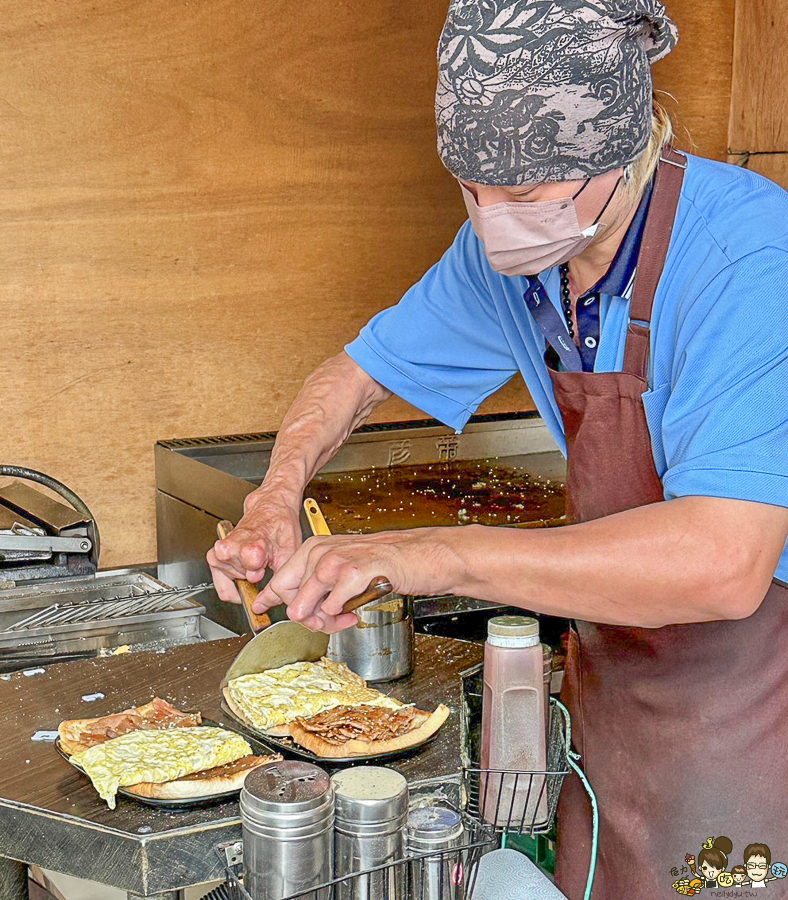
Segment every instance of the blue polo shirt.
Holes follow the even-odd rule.
[[[596,357],[600,334],[600,299],[602,294],[618,297],[629,297],[633,286],[640,244],[645,226],[654,185],[653,178],[647,186],[633,218],[608,270],[599,282],[579,297],[576,306],[576,317],[578,330],[579,348],[577,363],[569,368],[575,371],[594,371]],[[562,333],[566,343],[571,347],[573,342],[563,315],[554,308],[550,308],[552,327],[547,330],[552,334],[543,333],[549,341]],[[532,292],[542,287],[537,275],[526,279]],[[555,350],[560,349],[553,344]]]
[[[770,181],[741,168],[690,156],[664,271],[657,290],[652,317],[649,389],[643,396],[655,464],[667,499],[689,495],[741,499],[788,507],[788,334],[785,298],[788,287],[788,194]],[[375,380],[428,414],[460,431],[481,402],[520,371],[538,410],[559,447],[565,452],[563,425],[543,358],[545,341],[522,298],[528,283],[524,276],[504,276],[491,269],[481,245],[467,220],[441,260],[394,306],[376,315],[345,350]],[[599,335],[594,372],[622,370],[629,298],[599,292]],[[556,267],[540,274],[552,304],[560,311],[559,273]],[[788,547],[775,574],[788,582]]]

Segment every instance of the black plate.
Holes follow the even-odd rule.
[[[213,805],[238,796],[241,789],[219,792],[191,798],[165,799],[141,797],[119,786],[117,795],[151,807],[162,807],[172,810],[196,808]],[[229,727],[225,724],[202,718],[202,725],[209,727],[217,727],[234,733],[241,734],[250,744],[254,755],[263,756],[268,756],[277,751],[248,734],[244,733],[239,729]],[[68,754],[63,749],[58,738],[54,743],[55,750],[78,771],[84,774],[84,770],[73,762]]]
[[[237,722],[244,734],[252,736],[284,754],[292,755],[316,764],[327,766],[355,764],[367,761],[389,759],[413,754],[433,741],[437,736],[440,730],[431,735],[423,741],[407,748],[383,753],[333,758],[321,757],[295,743],[291,737],[280,737],[267,734],[242,721],[229,707],[223,699],[220,705],[223,712]]]

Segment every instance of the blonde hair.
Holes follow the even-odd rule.
[[[633,202],[641,196],[646,186],[656,170],[663,147],[672,141],[674,134],[673,124],[667,110],[654,98],[652,104],[652,133],[646,149],[630,164],[631,170],[631,176],[625,187],[629,199]]]

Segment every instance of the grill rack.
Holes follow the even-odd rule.
[[[202,624],[205,607],[194,597],[212,586],[206,583],[182,588],[172,588],[149,575],[119,570],[92,576],[53,580],[52,585],[40,582],[33,586],[0,591],[0,672],[5,673],[36,666],[106,655],[124,647],[133,651],[152,650],[163,651],[170,647],[202,641]]]
[[[186,609],[195,605],[188,602],[189,596],[213,586],[209,583],[183,588],[178,588],[147,591],[128,597],[102,598],[80,603],[53,604],[8,627],[7,632],[26,631],[62,625],[71,625],[110,620],[126,619],[137,615]]]

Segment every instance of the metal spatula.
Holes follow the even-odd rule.
[[[313,632],[296,622],[282,621],[265,628],[250,641],[239,653],[227,671],[221,683],[222,689],[230,681],[243,675],[256,673],[303,661],[316,661],[325,656],[328,649],[329,635],[319,632]],[[392,592],[392,585],[386,577],[378,576],[372,580],[365,591],[347,601],[342,612],[351,612],[363,605],[380,599]],[[250,584],[255,597],[257,592]],[[232,529],[231,523],[219,523],[227,525]]]
[[[382,598],[392,592],[393,588],[387,577],[383,576],[376,576],[370,583],[365,591],[345,603],[343,609],[344,613],[352,612],[366,604]],[[312,498],[306,498],[303,505],[310,527],[314,536],[330,536],[331,532],[323,514],[317,502]]]

